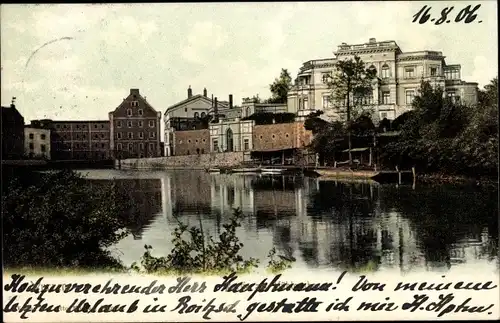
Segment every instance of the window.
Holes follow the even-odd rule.
[[[194,118],[197,119],[199,118],[199,113],[197,112],[194,113]]]
[[[128,144],[128,149],[129,151],[133,151],[134,149],[133,144],[131,143]]]
[[[102,133],[100,137],[102,138],[100,139],[102,139],[106,138],[105,137],[104,133],[103,135]]]
[[[405,78],[414,78],[415,76],[415,69],[413,68],[405,68]]]
[[[409,90],[405,92],[406,101],[405,101],[407,105],[411,105],[413,101],[415,95],[415,91],[413,90]]]
[[[329,72],[326,73],[322,73],[322,82],[323,84],[327,84],[331,78],[331,73],[327,73]]]
[[[77,140],[81,137],[79,136],[81,135],[77,134],[75,135]]]
[[[204,149],[202,147],[201,151],[201,154],[204,154]]]
[[[139,106],[139,102],[137,101],[131,101],[131,106],[134,107],[138,107]]]
[[[33,143],[29,143],[29,149],[32,150],[34,149],[34,144]]]
[[[140,150],[144,150],[144,144],[143,143],[139,143],[139,148]]]
[[[247,151],[250,149],[249,146],[249,139],[244,139],[244,150]]]
[[[299,97],[298,106],[298,110],[302,110],[303,108],[302,103],[303,105],[302,101],[301,97],[300,99]]]
[[[323,98],[323,109],[326,109],[330,107],[330,96],[328,95],[324,95]]]
[[[101,124],[101,129],[104,129],[104,124]]]
[[[132,116],[132,109],[127,109],[127,114],[129,117]]]
[[[96,125],[95,123],[94,128],[97,129],[98,127],[97,123]]]
[[[305,98],[303,100],[304,109],[307,110],[308,108],[308,100],[309,99]]]
[[[75,148],[79,148],[80,146],[77,142],[75,145]]]
[[[390,92],[383,92],[382,95],[382,104],[390,104]]]
[[[60,127],[59,123],[58,125],[57,123],[56,128],[59,129]]]
[[[155,143],[149,143],[149,149],[150,151],[154,151],[155,149]]]
[[[86,139],[86,135],[85,134],[81,136],[83,137],[81,138]]]
[[[101,145],[101,148],[105,148],[105,144],[103,142]]]
[[[119,143],[117,145],[117,150],[122,150],[122,145],[123,144]]]
[[[133,139],[133,133],[132,132],[128,132],[128,139]]]
[[[214,152],[218,152],[219,150],[218,141],[217,139],[213,139],[213,150]]]
[[[155,121],[154,120],[150,120],[149,123],[149,127],[154,127],[155,125]]]
[[[141,116],[143,116],[143,109],[139,109],[138,111],[138,115]]]
[[[453,103],[459,103],[460,101],[460,96],[457,95],[456,92],[448,92],[447,95]]]
[[[430,70],[430,75],[433,76],[437,76],[437,68],[435,67],[431,67]]]
[[[155,138],[155,132],[149,132],[149,138]]]
[[[381,77],[384,79],[389,78],[390,76],[390,69],[388,65],[386,64],[385,63],[382,67],[381,73]]]
[[[128,128],[132,128],[133,124],[133,122],[131,121],[127,121],[127,124]]]
[[[376,77],[377,73],[377,70],[374,65],[371,65],[369,68],[370,71],[374,71],[373,72]]]
[[[201,118],[203,118],[207,115],[206,114],[205,112],[201,112]],[[203,150],[203,149],[202,148],[202,150]]]
[[[387,118],[387,113],[383,112],[381,114],[381,119],[383,119]]]
[[[448,79],[460,79],[460,71],[457,69],[448,69],[450,70],[445,70],[445,78]]]
[[[138,127],[142,128],[143,126],[143,121],[138,121]]]
[[[139,139],[143,139],[143,132],[140,132],[138,133]]]
[[[34,139],[34,134],[32,133],[29,134],[29,139]]]
[[[117,121],[117,128],[121,128],[122,126],[122,122],[121,121]]]

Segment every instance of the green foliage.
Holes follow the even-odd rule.
[[[292,85],[292,79],[290,74],[287,69],[282,69],[279,78],[276,78],[274,82],[270,86],[270,90],[272,94],[271,98],[266,101],[269,103],[287,103],[287,95]]]
[[[125,224],[120,216],[127,207],[126,199],[119,190],[115,189],[114,184],[94,186],[89,183],[80,175],[70,170],[44,173],[28,172],[24,170],[22,174],[13,175],[5,186],[2,199],[3,241],[4,266],[20,266],[73,267],[120,267],[119,262],[112,258],[104,249],[116,243],[126,235]]]
[[[401,116],[393,122],[393,127],[401,129],[401,136],[397,141],[386,146],[382,158],[387,163],[408,166],[416,166],[423,171],[480,176],[481,175],[496,175],[498,166],[498,108],[496,100],[498,89],[498,83],[496,78],[480,92],[479,105],[472,107],[468,107],[451,102],[448,98],[443,98],[443,91],[439,88],[432,88],[428,82],[422,82],[419,95],[414,98],[412,111]]]
[[[243,246],[236,234],[236,230],[240,225],[240,221],[242,217],[242,212],[236,208],[228,223],[223,225],[223,232],[219,235],[219,239],[215,241],[212,236],[206,237],[200,222],[200,227],[190,227],[180,222],[174,231],[172,241],[174,246],[169,255],[165,257],[154,257],[151,253],[152,247],[148,245],[144,246],[146,250],[141,259],[141,267],[135,262],[130,268],[137,271],[143,270],[148,273],[208,273],[247,272],[258,266],[258,260],[253,258],[245,260],[239,253]],[[287,268],[293,260],[283,260],[282,262],[276,261],[272,262],[272,268],[277,270]]]
[[[346,110],[345,121],[350,121],[351,117],[355,119],[364,114],[370,114],[373,107],[370,99],[373,91],[372,82],[376,75],[376,71],[372,69],[365,69],[365,63],[357,55],[353,59],[339,60],[335,65],[335,69],[331,79],[327,83],[332,92],[331,97],[331,101],[334,107],[341,111]]]
[[[281,255],[276,255],[276,249],[273,247],[270,251],[268,255],[269,259],[268,266],[267,268],[270,273],[276,274],[280,273],[292,267],[292,263],[296,260],[293,258],[288,258]],[[276,257],[280,258],[278,261]]]

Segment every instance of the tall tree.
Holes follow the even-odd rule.
[[[282,69],[279,78],[276,78],[274,82],[270,86],[270,90],[272,94],[271,98],[267,101],[270,103],[287,103],[287,95],[292,85],[292,78],[290,74],[287,69]]]
[[[349,164],[352,165],[352,156],[351,151],[352,147],[351,138],[351,122],[352,118],[356,118],[364,114],[369,114],[373,103],[371,100],[373,91],[372,85],[372,81],[376,76],[376,69],[365,69],[365,63],[356,55],[353,59],[340,60],[335,64],[334,73],[327,83],[332,92],[331,99],[333,106],[337,108],[339,112],[345,110],[345,118],[348,135],[348,140]]]

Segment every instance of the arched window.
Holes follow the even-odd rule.
[[[385,78],[389,78],[390,76],[390,69],[388,65],[386,64],[385,64],[382,66],[381,77],[385,79]]]
[[[373,65],[372,64],[369,68],[370,71],[373,71],[376,76],[377,74],[377,70],[375,66]]]
[[[246,115],[247,117],[251,115],[251,109],[252,108],[248,107],[246,109]]]
[[[194,113],[194,118],[197,119],[198,119],[199,115],[199,113],[197,112]]]
[[[205,112],[201,112],[201,118],[203,118],[207,115],[206,114]]]
[[[231,129],[232,128],[228,128],[228,130],[226,132],[226,147],[227,151],[233,151],[233,133]]]

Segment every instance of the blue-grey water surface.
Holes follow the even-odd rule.
[[[375,270],[394,269],[404,272],[419,270],[445,271],[455,266],[494,270],[498,269],[498,192],[496,188],[479,186],[426,185],[417,183],[415,187],[365,182],[328,181],[309,177],[212,174],[200,171],[139,171],[91,170],[82,172],[91,180],[118,179],[127,189],[134,205],[129,211],[131,234],[111,249],[127,265],[139,260],[146,244],[153,246],[153,255],[167,255],[171,249],[172,232],[179,221],[196,226],[201,224],[205,233],[217,237],[233,208],[240,208],[245,216],[238,234],[244,245],[242,252],[243,257],[256,257],[266,264],[268,251],[274,246],[280,254],[295,256],[297,260],[295,268],[342,269],[369,267]]]

